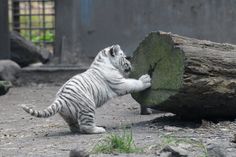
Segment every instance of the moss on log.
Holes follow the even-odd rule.
[[[140,103],[142,107],[146,106],[160,110],[174,113],[183,117],[190,118],[206,118],[210,119],[215,118],[236,118],[236,45],[215,43],[209,41],[193,39],[169,33],[161,32],[152,32],[143,40],[135,51],[133,56],[132,63],[134,67],[131,77],[139,78],[143,73],[149,73],[152,78],[152,87],[142,92],[132,94],[133,98]]]
[[[0,84],[0,96],[5,95],[9,90],[12,86],[12,83],[9,81],[2,81],[1,79]]]

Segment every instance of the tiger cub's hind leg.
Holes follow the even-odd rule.
[[[106,131],[103,127],[99,127],[95,125],[94,120],[94,113],[93,115],[91,114],[87,115],[89,114],[81,113],[80,120],[80,132],[88,134],[96,134],[105,133]]]
[[[60,114],[63,119],[65,120],[69,127],[71,132],[74,133],[79,133],[80,132],[80,128],[79,125],[78,120],[76,120],[73,118],[72,117],[61,114]]]

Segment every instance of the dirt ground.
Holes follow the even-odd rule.
[[[52,84],[43,84],[31,86],[21,87],[15,87],[10,90],[8,94],[0,97],[0,156],[20,156],[24,157],[29,156],[36,157],[40,156],[47,157],[64,157],[69,156],[69,151],[73,149],[85,149],[88,151],[92,149],[96,143],[111,133],[121,133],[124,126],[131,130],[133,134],[135,143],[137,147],[143,148],[143,153],[139,154],[131,154],[130,156],[156,156],[160,155],[160,150],[167,145],[177,145],[187,151],[189,156],[207,156],[208,152],[207,148],[212,145],[217,147],[226,157],[236,156],[236,144],[232,141],[236,132],[236,122],[224,121],[218,123],[214,123],[206,121],[202,123],[184,122],[172,115],[167,113],[160,113],[149,115],[139,115],[139,105],[128,95],[110,101],[102,107],[97,110],[96,116],[98,125],[106,127],[107,133],[103,134],[90,135],[76,134],[72,134],[63,120],[58,114],[52,117],[45,119],[35,118],[25,113],[19,106],[19,104],[31,104],[37,109],[42,109],[51,103],[57,91],[60,87]],[[118,154],[108,155],[101,154],[97,156],[128,156],[124,154],[116,155]]]

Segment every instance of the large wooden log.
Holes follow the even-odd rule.
[[[185,37],[174,34],[162,32],[152,32],[143,40],[135,51],[132,61],[134,68],[134,70],[131,76],[137,78],[145,73],[149,73],[152,77],[152,87],[140,93],[132,94],[133,98],[139,102],[142,108],[149,107],[160,110],[174,113],[183,117],[192,118],[236,118],[236,46],[229,44],[221,44],[203,40],[199,40]]]

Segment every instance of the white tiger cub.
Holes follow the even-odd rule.
[[[151,86],[151,77],[147,74],[141,76],[138,80],[129,78],[125,78],[131,69],[131,64],[126,58],[125,54],[121,49],[119,45],[114,45],[101,50],[98,54],[91,65],[88,70],[83,73],[76,75],[66,82],[61,88],[58,92],[54,101],[49,107],[41,111],[38,111],[30,108],[25,105],[21,105],[25,111],[33,116],[46,118],[52,116],[58,112],[68,124],[72,132],[89,133],[87,134],[100,133],[104,133],[105,131],[104,127],[99,127],[95,125],[95,108],[99,107],[112,98],[130,93],[135,92],[141,91]]]

